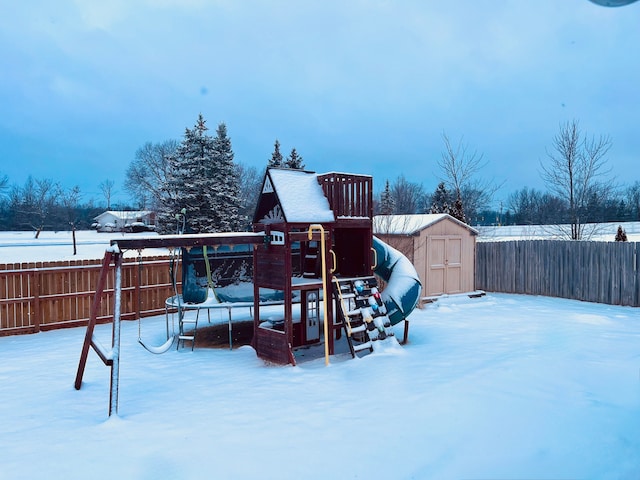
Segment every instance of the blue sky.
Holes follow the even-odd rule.
[[[561,123],[576,118],[587,135],[610,135],[612,143],[608,162],[621,182],[628,184],[640,179],[636,163],[640,153],[640,26],[640,2],[621,8],[603,8],[585,0],[403,0],[245,0],[142,0],[86,1],[2,0],[0,7],[0,173],[8,176],[11,184],[22,184],[28,176],[58,180],[66,187],[80,185],[84,200],[104,201],[97,185],[108,179],[116,182],[117,197],[126,197],[122,184],[127,167],[143,143],[179,139],[202,112],[213,134],[219,121],[226,123],[237,161],[261,168],[266,164],[277,138],[285,155],[295,146],[310,170],[373,174],[376,191],[402,174],[433,192],[440,176],[437,164],[443,150],[442,133],[484,156],[487,163],[482,179],[504,182],[499,198],[525,186],[543,188],[538,167]]]

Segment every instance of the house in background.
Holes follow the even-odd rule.
[[[102,213],[94,218],[95,222],[91,226],[99,232],[134,232],[155,231],[155,212],[151,211],[113,211],[109,210]]]
[[[425,298],[446,294],[467,293],[475,290],[475,259],[477,230],[447,214],[416,214],[414,215],[383,215],[375,216],[373,221],[374,235],[401,252],[410,259],[419,275],[423,285],[421,296]]]

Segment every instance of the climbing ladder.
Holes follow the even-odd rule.
[[[368,350],[373,353],[375,342],[394,335],[389,320],[386,314],[386,309],[378,292],[376,278],[370,277],[345,278],[341,279],[334,277],[334,296],[340,307],[337,310],[337,316],[344,329],[351,355],[355,358],[358,352]]]
[[[318,249],[317,242],[308,242],[311,244],[307,246],[305,253],[303,265],[303,278],[317,278],[319,275],[319,254]]]
[[[195,344],[198,322],[199,310],[197,310],[195,318],[185,318],[185,312],[184,310],[179,313],[179,329],[178,340],[176,349],[179,349],[180,343],[181,341],[184,348],[185,344],[185,340],[191,342],[191,350],[193,351]],[[185,327],[191,327],[190,329],[186,329]]]

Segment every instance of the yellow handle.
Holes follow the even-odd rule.
[[[374,247],[370,249],[373,251],[373,255],[374,261],[372,267],[371,267],[374,271],[377,266],[377,252]]]
[[[329,272],[333,274],[336,271],[337,267],[337,261],[335,252],[331,249],[329,251],[332,257],[332,267]]]

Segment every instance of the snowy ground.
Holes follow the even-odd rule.
[[[67,260],[102,259],[106,250],[112,239],[157,236],[157,234],[151,232],[139,233],[99,233],[95,231],[76,231],[76,255],[73,254],[73,240],[71,231],[54,232],[44,231],[35,239],[35,232],[25,231],[0,231],[0,263],[29,262]],[[142,255],[163,255],[169,253],[164,249],[144,249]],[[137,256],[138,252],[125,252],[126,257]]]
[[[0,338],[0,479],[118,479],[291,478],[320,479],[636,479],[640,477],[640,313],[638,309],[540,297],[494,294],[479,298],[449,297],[412,314],[409,344],[354,360],[346,355],[334,356],[327,368],[322,358],[299,363],[299,367],[267,367],[248,346],[237,349],[174,349],[162,355],[151,355],[137,343],[138,323],[123,323],[119,416],[108,418],[109,371],[91,351],[80,392],[73,385],[85,329],[80,328]],[[143,320],[142,328],[145,341],[162,344],[164,317]],[[105,345],[110,340],[110,326],[98,326],[97,335]]]

